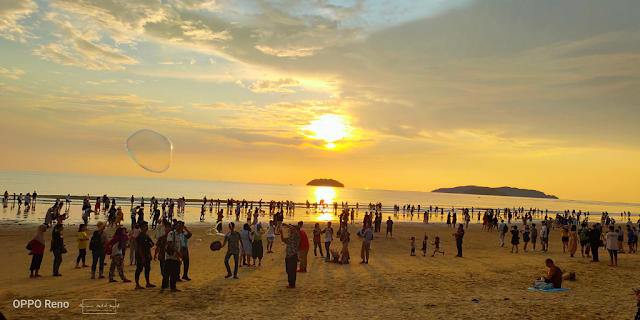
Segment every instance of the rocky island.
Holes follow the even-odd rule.
[[[483,195],[502,196],[521,197],[538,198],[555,199],[559,199],[555,196],[551,195],[547,195],[542,192],[534,190],[513,188],[509,187],[492,188],[488,187],[470,186],[459,186],[461,187],[447,188],[442,188],[434,190],[431,192],[442,193],[451,193],[464,194]]]
[[[331,179],[315,179],[307,183],[307,186],[320,186],[335,187],[339,187],[343,188],[344,186],[343,184],[338,181]]]

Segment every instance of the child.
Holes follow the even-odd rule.
[[[426,257],[427,247],[427,242],[428,238],[426,234],[426,232],[424,238],[422,245],[423,257]]]
[[[415,241],[415,237],[412,237],[411,240],[411,252],[410,256],[415,256],[415,248],[416,246]]]
[[[440,252],[440,246],[439,248],[440,241],[439,237],[435,237],[435,242],[431,244],[435,246],[435,249],[431,256],[432,257],[434,257],[435,253],[442,253],[443,255],[445,254],[444,252]]]

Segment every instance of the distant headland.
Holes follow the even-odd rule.
[[[534,190],[522,189],[508,187],[492,188],[488,187],[470,186],[459,186],[461,187],[449,188],[442,188],[434,190],[431,192],[440,193],[452,193],[463,194],[484,195],[501,196],[522,197],[535,198],[558,199],[556,196],[551,195],[547,195],[542,192]]]
[[[335,187],[339,187],[343,188],[344,186],[343,184],[338,181],[331,179],[315,179],[307,183],[307,186],[320,186]]]

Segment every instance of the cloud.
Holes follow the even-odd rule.
[[[294,87],[300,85],[300,82],[291,78],[279,78],[281,79],[270,81],[272,80],[267,80],[259,81],[253,84],[248,87],[251,91],[256,92],[296,92],[290,89],[285,89],[285,87]]]
[[[28,35],[28,32],[25,27],[19,24],[19,20],[23,19],[28,16],[37,9],[36,3],[30,0],[3,0],[0,4],[0,36],[4,37],[10,40],[16,40],[16,36],[24,41],[23,37]]]
[[[93,85],[99,85],[100,83],[95,82],[91,81],[86,81],[86,83]]]
[[[4,68],[0,67],[0,74],[3,74],[5,78],[9,78],[15,80],[20,80],[19,75],[21,75],[25,73],[23,70],[17,68],[13,68],[13,70],[11,70]]]
[[[166,65],[180,65],[184,63],[180,62],[159,62],[159,64]]]
[[[105,93],[100,94],[88,94],[79,96],[75,96],[45,95],[46,98],[52,101],[89,106],[92,107],[107,107],[116,108],[139,109],[151,108],[155,105],[163,102],[161,101],[138,97],[137,95],[133,94]]]
[[[57,18],[57,14],[48,14],[47,19],[51,21],[59,28],[63,31],[63,37],[60,43],[56,43],[40,45],[40,49],[33,50],[35,54],[45,59],[50,60],[65,65],[70,65],[93,70],[119,70],[124,69],[124,65],[129,65],[138,64],[138,61],[121,53],[119,49],[113,48],[103,44],[97,44],[93,42],[101,39],[99,34],[90,30],[84,33],[78,30],[68,21],[63,21]]]
[[[219,102],[221,103],[208,104],[204,104],[192,103],[191,105],[199,109],[208,110],[235,110],[244,109],[244,107],[229,103],[225,103]]]
[[[34,92],[23,89],[19,87],[9,85],[3,84],[5,83],[0,83],[0,90],[13,92],[17,93],[34,94]]]

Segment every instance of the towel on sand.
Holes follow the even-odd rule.
[[[567,290],[571,290],[571,288],[553,288],[545,290],[541,290],[533,287],[531,287],[527,289],[530,290],[535,290],[545,292],[560,291]]]

